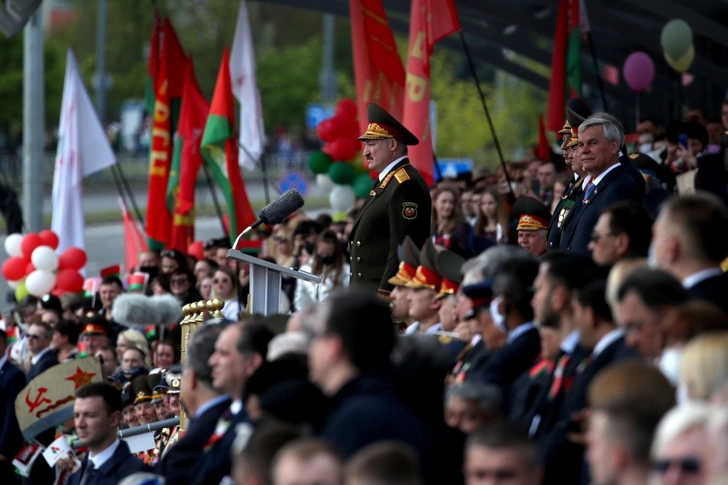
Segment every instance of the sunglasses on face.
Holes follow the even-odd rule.
[[[39,340],[44,338],[44,336],[35,334],[28,334],[27,337],[30,340]]]
[[[684,457],[686,458],[670,460],[668,459],[654,461],[652,466],[653,470],[661,474],[667,473],[671,468],[676,467],[682,472],[686,474],[696,474],[700,472],[701,464],[700,459],[693,457]]]
[[[213,281],[214,284],[222,283],[225,284],[230,282],[230,279],[228,278],[214,278]]]

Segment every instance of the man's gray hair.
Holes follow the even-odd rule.
[[[619,131],[621,136],[620,147],[624,145],[625,141],[624,136],[625,131],[623,126],[621,122],[617,118],[611,114],[606,112],[599,112],[591,115],[586,119],[593,118],[600,118],[605,119],[613,123],[617,127]]]
[[[581,140],[584,130],[592,126],[602,126],[603,128],[604,137],[609,141],[616,141],[621,149],[624,142],[624,135],[613,121],[606,118],[589,118],[579,126],[579,139]]]
[[[517,261],[533,260],[534,256],[529,252],[519,246],[513,245],[504,245],[490,248],[483,252],[476,259],[479,269],[484,279],[491,278],[501,270],[505,266]]]
[[[503,410],[503,396],[500,388],[491,384],[465,382],[461,386],[450,389],[447,393],[447,401],[454,397],[458,397],[465,400],[475,401],[479,409],[490,416],[497,416],[501,414]]]
[[[208,362],[215,349],[215,344],[221,331],[221,326],[217,325],[207,325],[199,328],[190,336],[186,350],[186,359],[184,367],[194,372],[198,380],[204,383],[208,388],[212,389],[212,370]]]

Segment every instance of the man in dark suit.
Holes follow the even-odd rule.
[[[728,255],[728,210],[717,196],[707,193],[699,193],[673,199],[666,203],[653,226],[653,237],[650,252],[654,264],[672,274],[696,298],[711,301],[728,313],[728,275],[721,270],[721,263]]]
[[[572,300],[574,320],[580,333],[580,346],[590,352],[579,364],[571,390],[566,394],[564,402],[558,413],[558,419],[553,429],[539,441],[543,459],[546,467],[544,483],[557,483],[567,485],[580,483],[584,452],[584,446],[572,440],[572,433],[581,433],[581,419],[577,418],[588,405],[587,396],[589,385],[600,371],[615,362],[631,356],[626,349],[624,330],[617,327],[613,321],[611,310],[605,298],[606,281],[599,280],[578,289]]]
[[[593,229],[603,207],[622,200],[629,200],[640,202],[644,189],[640,191],[632,177],[619,161],[619,153],[623,135],[615,124],[603,118],[590,118],[579,126],[579,150],[583,167],[590,177],[590,181],[586,187],[583,196],[576,203],[570,212],[561,238],[560,249],[589,254],[588,246],[591,239]]]
[[[173,445],[168,447],[165,453],[155,467],[155,473],[162,475],[168,484],[182,484],[187,483],[205,446],[215,430],[218,420],[231,404],[230,396],[213,389],[212,370],[208,362],[214,350],[215,344],[220,332],[219,326],[207,326],[199,329],[191,335],[187,349],[186,360],[181,381],[181,399],[189,420],[186,432],[182,438]]]
[[[351,273],[351,286],[363,286],[369,291],[388,297],[393,286],[388,280],[397,273],[398,266],[397,247],[408,234],[417,247],[421,247],[430,232],[432,203],[429,191],[421,175],[407,160],[407,145],[418,145],[418,139],[400,123],[378,105],[369,103],[368,110],[369,125],[365,134],[358,138],[364,142],[363,156],[369,161],[369,169],[379,172],[379,178],[357,215],[350,235]]]
[[[75,394],[74,413],[74,423],[81,445],[88,447],[88,452],[80,468],[69,477],[68,485],[114,485],[127,476],[140,471],[152,471],[149,467],[131,453],[125,441],[120,441],[117,437],[121,416],[122,404],[120,392],[108,383],[92,383],[78,389]]]
[[[25,377],[21,370],[7,360],[7,334],[0,329],[0,477],[12,477],[14,473],[14,467],[11,462],[23,444],[23,438],[17,420],[15,412],[15,400],[26,384]]]
[[[208,362],[211,368],[212,385],[219,393],[228,395],[232,402],[222,413],[209,438],[203,445],[203,452],[194,468],[194,473],[188,479],[188,483],[197,484],[216,484],[231,473],[231,465],[230,451],[237,435],[236,426],[250,421],[242,401],[243,390],[249,377],[266,361],[268,344],[274,335],[263,323],[239,322],[228,325],[221,331],[215,343],[214,350]]]
[[[490,286],[494,298],[489,307],[488,315],[480,315],[491,319],[494,326],[503,333],[507,335],[505,345],[493,351],[486,364],[472,377],[475,381],[497,385],[502,390],[505,397],[510,396],[510,389],[515,380],[533,364],[540,351],[540,335],[533,322],[533,310],[531,306],[532,292],[531,288],[538,271],[538,264],[533,256],[506,264],[489,279],[479,284],[464,288],[465,295],[480,296],[472,293],[472,287],[479,288]]]

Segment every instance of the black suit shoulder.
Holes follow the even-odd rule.
[[[112,456],[101,466],[95,474],[86,480],[85,485],[115,485],[122,479],[134,473],[141,472],[151,472],[152,468],[147,465],[130,452],[128,445],[122,440]],[[83,462],[81,467],[69,477],[67,485],[78,485],[84,472],[88,465],[88,457],[86,457]]]
[[[45,352],[37,362],[31,366],[26,377],[26,382],[30,383],[33,379],[52,367],[58,364],[57,355],[51,350],[46,352]]]
[[[506,397],[512,384],[518,377],[529,369],[536,359],[540,352],[540,336],[538,331],[535,327],[529,329],[505,346],[493,352],[487,363],[473,378],[478,381],[497,385],[504,389]]]
[[[23,441],[22,435],[16,418],[15,407],[15,400],[26,384],[25,376],[21,370],[9,362],[6,362],[0,370],[0,414],[0,455],[13,458],[22,445]]]
[[[694,298],[709,301],[719,306],[724,312],[728,314],[728,273],[722,273],[722,274],[705,280],[692,287],[688,291]]]

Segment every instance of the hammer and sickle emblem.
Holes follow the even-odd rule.
[[[47,388],[40,387],[38,389],[36,397],[34,401],[30,401],[30,388],[26,394],[25,401],[29,408],[29,413],[33,413],[35,409],[45,403],[51,403],[51,400],[42,396],[47,392]]]

